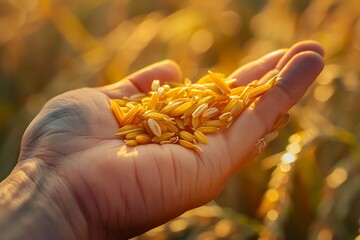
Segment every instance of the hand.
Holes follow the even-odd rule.
[[[50,100],[30,125],[24,134],[19,162],[21,164],[30,160],[42,164],[62,181],[76,202],[74,207],[79,209],[85,222],[82,229],[76,223],[72,227],[74,233],[91,238],[98,239],[109,237],[129,238],[161,224],[192,208],[202,205],[216,197],[229,177],[257,154],[256,142],[269,131],[279,116],[287,111],[300,99],[323,68],[323,49],[315,42],[306,41],[297,44],[287,50],[278,50],[240,68],[230,76],[238,78],[237,85],[243,85],[260,78],[269,71],[275,69],[279,71],[280,80],[275,87],[265,94],[253,110],[247,109],[228,130],[207,136],[209,143],[201,146],[205,152],[200,153],[175,145],[168,144],[164,145],[151,144],[134,147],[126,147],[123,141],[114,136],[118,129],[118,125],[109,107],[109,98],[119,98],[139,92],[149,92],[151,81],[157,78],[161,81],[181,81],[181,73],[176,64],[171,61],[164,61],[144,69],[115,84],[98,88],[88,88],[71,91]],[[72,211],[64,214],[74,223]],[[62,200],[61,209],[68,208],[66,201]],[[58,189],[57,194],[61,196],[63,189]]]

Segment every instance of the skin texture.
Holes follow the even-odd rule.
[[[159,145],[155,144],[143,145],[133,148],[125,146],[123,142],[114,136],[118,129],[118,125],[109,107],[109,98],[119,98],[139,92],[148,92],[153,78],[163,81],[181,81],[182,77],[179,67],[174,62],[167,60],[150,66],[114,84],[98,88],[83,88],[60,95],[49,101],[28,127],[23,137],[19,163],[7,180],[0,184],[0,198],[1,191],[17,182],[25,182],[16,185],[18,194],[10,195],[13,200],[22,195],[19,206],[37,199],[51,202],[47,206],[55,208],[56,211],[41,209],[37,211],[50,211],[51,219],[64,229],[51,229],[56,235],[69,239],[73,238],[108,239],[125,239],[139,234],[163,223],[192,208],[203,205],[218,195],[227,179],[254,157],[257,152],[255,145],[258,139],[270,131],[277,118],[288,110],[300,99],[323,68],[323,48],[315,42],[305,41],[297,44],[288,49],[278,50],[244,66],[235,71],[231,76],[238,79],[236,85],[243,85],[260,78],[271,70],[276,69],[281,79],[259,102],[254,109],[248,109],[225,131],[208,136],[209,143],[201,146],[205,152],[200,153],[175,145]],[[6,206],[10,209],[8,214],[0,215],[0,233],[2,230],[1,219],[11,218],[18,207],[6,205],[6,201],[0,201],[0,210]],[[44,234],[50,230],[38,223],[36,227],[42,229]],[[25,177],[13,177],[21,171],[25,173]],[[27,188],[26,181],[31,182]],[[32,194],[24,194],[30,190]],[[40,195],[38,189],[42,189]]]

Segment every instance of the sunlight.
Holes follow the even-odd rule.
[[[129,147],[124,144],[125,145],[122,145],[117,153],[117,156],[120,157],[126,157],[130,156],[135,157],[139,155],[138,150],[137,152],[137,148],[131,147]]]
[[[344,168],[338,167],[326,178],[326,182],[329,187],[332,188],[336,188],[338,187],[346,181],[348,177],[348,173],[347,172]]]
[[[289,164],[293,162],[297,159],[297,156],[291,153],[286,153],[282,155],[281,159],[284,163],[288,163]]]

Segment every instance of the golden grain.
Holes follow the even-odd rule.
[[[194,117],[196,118],[192,118],[192,123],[191,121],[192,128],[196,128],[200,126],[201,122],[200,119],[201,121],[200,117]]]
[[[146,144],[150,143],[152,138],[147,134],[140,134],[136,136],[135,139],[139,144]]]
[[[204,126],[203,127],[199,127],[195,129],[199,131],[200,131],[205,134],[206,133],[213,133],[217,132],[219,128],[217,127],[207,126],[209,127]]]
[[[174,98],[174,96],[176,96],[178,94],[179,90],[179,88],[172,88],[168,90],[167,89],[164,95],[165,98]]]
[[[127,146],[133,146],[131,147],[136,146],[138,145],[138,142],[135,140],[126,140],[125,143]]]
[[[272,129],[272,131],[275,131],[280,129],[284,127],[289,121],[290,117],[289,113],[285,113],[281,115],[277,120],[274,125]]]
[[[213,82],[212,79],[209,74],[207,74],[201,77],[201,78],[197,80],[195,84],[204,84]]]
[[[235,96],[231,98],[231,99],[222,111],[222,113],[228,112],[231,111],[231,110],[237,103],[240,99],[239,97]]]
[[[169,142],[174,144],[178,142],[179,141],[179,137],[177,136],[170,138]]]
[[[222,75],[217,74],[210,71],[209,70],[209,74],[215,84],[221,89],[223,93],[228,94],[232,91],[230,89],[229,86],[225,83],[224,79],[224,76]]]
[[[210,118],[215,116],[219,113],[219,109],[215,107],[210,107],[212,108],[208,108],[202,115],[204,117]]]
[[[128,101],[127,101],[123,99],[112,99],[111,101],[110,99],[110,103],[112,101],[117,103],[119,106],[120,107],[124,107]]]
[[[229,87],[233,85],[237,80],[236,78],[232,78],[230,79],[226,79],[225,82]]]
[[[186,102],[177,107],[173,110],[170,113],[171,116],[176,117],[174,116],[179,116],[183,115],[186,110],[193,105],[193,102],[191,101],[187,101],[189,102]]]
[[[278,75],[275,75],[275,76],[268,80],[265,84],[267,85],[271,85],[273,87],[279,79]]]
[[[179,131],[178,127],[172,122],[171,121],[167,121],[165,124],[167,128],[167,130],[174,133],[178,133]]]
[[[195,103],[186,110],[181,118],[183,119],[188,117],[192,116],[193,112],[202,104],[199,103]]]
[[[210,121],[206,121],[203,125],[203,126],[208,127],[225,127],[228,123],[227,121],[217,120],[208,120]]]
[[[163,97],[165,90],[163,87],[159,87],[157,91],[158,99],[161,99]]]
[[[138,135],[146,133],[145,132],[145,130],[140,130],[142,131],[137,131],[131,132],[127,134],[126,135],[125,139],[129,140],[131,139],[135,139]]]
[[[222,101],[228,101],[229,100],[229,96],[228,95],[220,94],[216,94],[214,95],[215,97],[215,101],[221,102]]]
[[[174,97],[175,98],[183,98],[185,95],[188,89],[188,87],[182,87],[184,88],[180,88],[177,93]]]
[[[238,95],[240,96],[243,92],[245,90],[246,86],[241,86],[231,89],[230,95]]]
[[[192,117],[195,118],[199,117],[200,116],[205,112],[208,107],[208,103],[204,103],[202,104],[192,113]]]
[[[168,114],[182,104],[184,103],[180,101],[174,102],[176,101],[171,101],[173,102],[169,102],[160,112],[164,114]]]
[[[215,94],[223,94],[223,91],[216,85],[212,83],[210,84],[205,84],[203,85],[207,88],[206,89],[205,91],[208,93]]]
[[[147,121],[144,121],[142,122],[143,126],[150,137],[151,137],[155,136],[149,126]]]
[[[179,135],[180,138],[188,141],[191,142],[195,140],[195,136],[192,134],[186,131],[181,131],[180,130]]]
[[[114,115],[115,115],[115,117],[119,124],[122,124],[124,118],[124,114],[122,112],[118,104],[117,103],[117,102],[110,100],[110,106]]]
[[[147,109],[149,110],[154,109],[158,100],[158,95],[153,93],[151,97],[149,103],[148,101]]]
[[[254,98],[258,97],[262,95],[268,91],[272,86],[269,84],[264,84],[266,85],[261,85],[250,90],[247,96],[247,98],[251,99]]]
[[[127,112],[122,122],[123,127],[125,125],[131,124],[131,122],[134,118],[135,116],[141,109],[142,108],[141,105],[136,105]]]
[[[159,125],[162,132],[163,132],[167,131],[167,127],[165,123],[161,121],[157,121],[158,125]]]
[[[197,130],[196,131],[195,129],[194,134],[195,139],[204,144],[206,144],[208,142],[206,136],[201,131]]]
[[[215,96],[207,96],[202,98],[198,101],[199,105],[206,103],[208,104],[214,101],[215,100]]]
[[[153,80],[151,86],[151,90],[153,91],[157,91],[160,85],[160,81],[158,80]]]
[[[185,127],[184,123],[181,119],[177,118],[174,119],[174,120],[178,129],[183,130],[181,129],[185,129]]]
[[[135,105],[138,105],[134,103],[136,102],[127,102],[125,106],[130,109],[133,108],[134,108]]]
[[[167,91],[171,89],[170,85],[166,84],[165,83],[162,87],[166,90],[164,91]]]
[[[244,108],[244,102],[241,100],[239,100],[233,107],[231,110],[231,112],[230,112],[232,117],[235,118],[239,116]]]
[[[160,137],[161,135],[161,129],[157,121],[151,118],[150,117],[147,121],[148,126],[153,134],[156,136]]]
[[[226,112],[224,113],[219,116],[220,121],[221,120],[230,121],[232,120],[231,112]]]
[[[193,149],[194,149],[201,152],[203,151],[200,147],[188,141],[180,139],[179,142],[180,145],[186,148]]]
[[[208,141],[205,134],[215,133],[221,128],[229,127],[233,122],[243,111],[246,107],[250,107],[256,103],[260,96],[267,92],[276,82],[278,78],[275,76],[268,80],[262,78],[261,81],[255,80],[245,86],[230,88],[237,81],[235,78],[229,79],[222,74],[210,72],[193,84],[189,79],[185,79],[183,83],[179,82],[169,82],[161,86],[159,80],[154,80],[151,85],[151,91],[147,94],[139,93],[120,99],[114,99],[109,101],[111,109],[120,127],[116,135],[123,139],[127,146],[135,146],[139,144],[147,144],[151,143],[164,144],[179,144],[187,148],[202,151],[200,147],[196,145],[196,142],[206,144]],[[264,136],[257,144],[258,147],[264,147],[269,142],[276,138],[277,134],[276,130],[284,126],[288,120],[289,116],[284,113],[276,122],[271,133]]]
[[[185,117],[187,118],[183,118],[182,120],[184,124],[185,127],[191,127],[192,125],[192,118],[190,117]]]
[[[116,133],[116,135],[122,137],[120,136],[125,136],[130,133],[134,132],[138,132],[143,130],[144,129],[140,126],[128,125],[124,127],[131,126],[131,129],[130,127],[126,129],[122,129],[120,128],[118,133]]]
[[[192,81],[188,78],[184,78],[184,85],[186,86],[190,86],[192,83]]]
[[[168,115],[160,113],[153,111],[148,111],[143,114],[148,118],[151,118],[157,120],[161,120],[170,121],[171,119]]]
[[[161,136],[154,136],[151,140],[151,142],[155,143],[159,143],[163,141],[168,141],[170,138],[174,136],[174,133],[170,133],[169,132],[161,134]]]
[[[141,129],[141,127],[137,125],[125,125],[127,126],[123,126],[119,128],[119,132],[127,131],[128,130],[132,130]]]

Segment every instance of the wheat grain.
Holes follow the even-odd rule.
[[[158,90],[158,89],[160,85],[160,81],[158,80],[153,80],[151,86],[151,90],[154,91]]]
[[[203,126],[208,127],[224,127],[228,124],[227,119],[225,121],[219,120],[212,120],[206,121],[203,125]]]
[[[209,70],[209,74],[216,86],[217,85],[219,87],[224,94],[229,94],[231,91],[229,87],[225,82],[224,80],[224,76],[222,75],[217,74],[210,71]]]
[[[177,118],[174,119],[174,120],[178,129],[181,130],[185,129],[185,127],[184,123],[181,119]]]
[[[208,142],[206,137],[201,131],[197,130],[196,131],[195,129],[194,134],[195,139],[204,144],[206,144]]]
[[[213,108],[208,108],[202,115],[203,117],[210,118],[215,116],[219,113],[219,109],[215,107],[211,107]]]
[[[157,121],[151,118],[150,118],[147,120],[147,124],[152,133],[156,136],[160,137],[161,135],[161,130],[160,126]]]
[[[283,113],[275,123],[272,129],[272,131],[275,131],[280,129],[284,127],[288,122],[290,118],[290,117],[289,113],[284,113],[284,115]]]
[[[129,127],[124,129],[120,128],[118,133],[116,133],[116,135],[122,137],[120,136],[125,136],[130,133],[134,132],[138,132],[143,130],[144,129],[140,126],[130,125],[125,126],[123,127]]]
[[[135,139],[139,144],[146,144],[150,143],[152,138],[147,134],[140,134],[136,136]]]
[[[145,130],[141,130],[139,131],[134,131],[127,134],[126,133],[126,137],[124,137],[128,140],[133,139],[137,138],[135,137],[141,134],[144,134],[145,132]]]
[[[232,121],[233,117],[231,116],[231,112],[226,112],[222,114],[219,116],[219,117],[220,120],[229,121],[227,122]]]
[[[199,127],[195,129],[199,131],[200,131],[205,134],[206,133],[213,133],[217,132],[219,128],[217,127],[207,126],[209,127],[204,126],[203,127]]]
[[[172,137],[174,136],[174,133],[166,132],[168,133],[164,133],[160,135],[162,136],[154,136],[151,140],[151,142],[155,143],[159,143],[163,141],[167,141]]]
[[[264,84],[266,85],[261,85],[250,90],[247,96],[250,99],[258,97],[262,95],[268,91],[272,86],[271,84]]]
[[[170,113],[170,115],[174,117],[176,116],[180,116],[184,114],[187,109],[193,105],[193,102],[191,101],[187,101],[189,102],[186,102],[177,107],[173,110]]]
[[[192,113],[192,117],[195,118],[199,117],[200,116],[206,111],[208,107],[208,103],[204,103],[202,104]]]
[[[241,113],[244,108],[244,102],[241,100],[239,100],[233,107],[230,112],[232,117],[235,118],[237,118]]]
[[[170,121],[171,119],[168,115],[160,113],[153,111],[148,111],[144,114],[147,118],[151,118],[157,120],[161,120]]]
[[[120,125],[122,124],[124,117],[124,115],[121,110],[118,104],[117,103],[117,102],[110,100],[110,106],[116,118],[116,119]]]
[[[178,133],[179,131],[179,130],[175,124],[176,123],[170,122],[172,121],[167,121],[165,124],[167,128],[167,130],[174,133]]]
[[[200,103],[196,103],[194,104],[187,109],[184,113],[182,117],[181,115],[181,119],[182,119],[192,116],[194,111],[201,105]]]
[[[231,87],[238,81],[234,78],[228,79],[223,74],[210,72],[193,84],[189,79],[185,79],[184,82],[169,82],[161,86],[159,80],[154,80],[151,85],[151,91],[147,94],[139,93],[120,99],[114,99],[109,101],[111,109],[120,127],[116,135],[124,139],[127,146],[135,146],[139,144],[147,144],[151,143],[162,144],[179,144],[185,147],[199,151],[203,151],[195,142],[206,144],[208,141],[205,134],[216,133],[219,129],[229,127],[237,117],[239,117],[245,108],[253,106],[261,96],[274,86],[278,78],[276,75],[270,78],[262,78],[261,81],[255,80],[245,86]],[[258,148],[263,148],[277,136],[277,130],[284,126],[288,120],[289,116],[285,114],[280,117],[274,125],[272,132],[264,136],[257,144]]]
[[[195,136],[192,134],[186,131],[180,131],[179,133],[179,137],[184,140],[186,140],[190,142],[194,141],[195,140]]]
[[[138,142],[135,140],[125,140],[125,144],[128,146],[133,146],[131,147],[136,146],[138,145]]]
[[[180,145],[186,148],[194,149],[201,152],[203,151],[200,147],[188,141],[180,139],[179,142]]]
[[[228,112],[231,111],[231,110],[236,104],[239,100],[239,97],[235,96],[232,96],[230,101],[228,103],[224,108],[222,111],[222,113]]]

